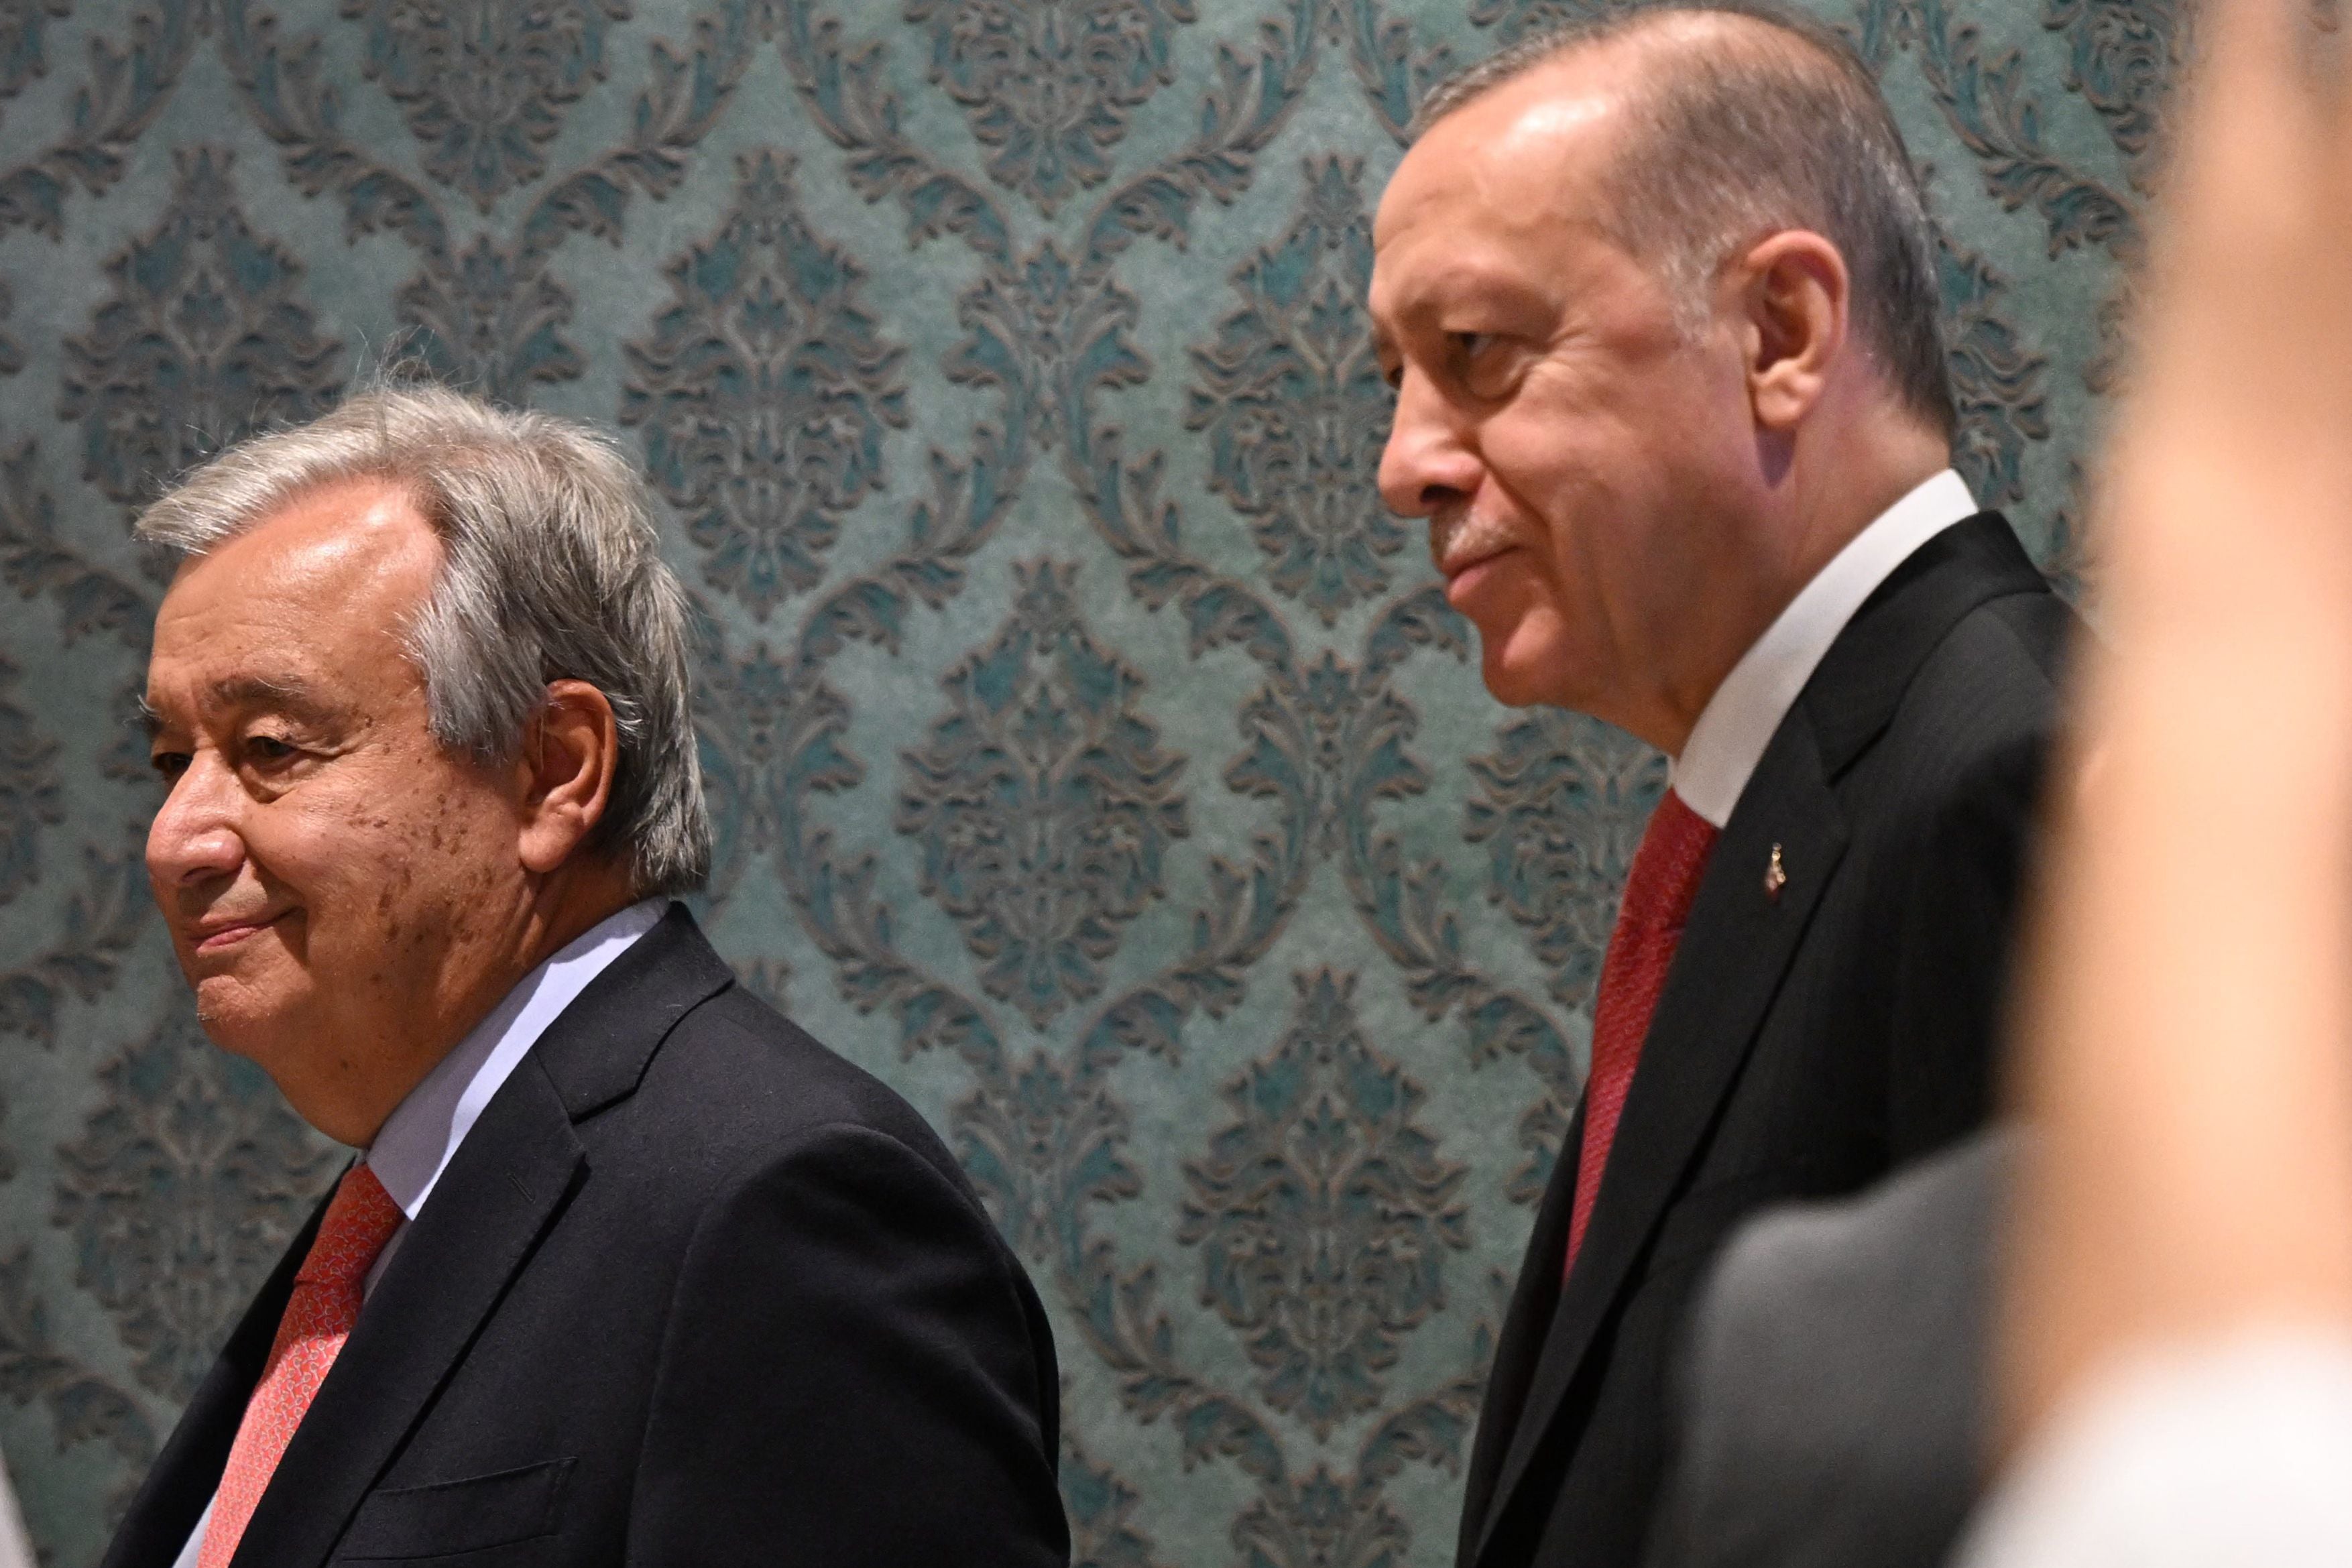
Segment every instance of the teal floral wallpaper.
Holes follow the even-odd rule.
[[[1360,1568],[1445,1563],[1490,1334],[1581,1079],[1600,948],[1663,762],[1580,718],[1496,707],[1412,529],[1381,512],[1373,484],[1388,402],[1364,339],[1370,214],[1426,82],[1574,5],[1481,0],[0,0],[0,1441],[48,1563],[88,1565],[241,1301],[338,1163],[253,1071],[203,1043],[146,898],[138,845],[156,798],[130,714],[159,584],[126,546],[127,519],[169,475],[244,431],[310,413],[387,361],[614,427],[644,459],[701,615],[701,744],[721,835],[706,920],[750,985],[907,1092],[956,1147],[1051,1304],[1066,1374],[1064,1480],[1082,1561],[1106,1568]],[[1881,72],[1933,187],[1969,480],[2071,587],[2084,576],[2082,457],[2110,394],[2166,82],[2185,42],[2175,0],[1822,0]]]

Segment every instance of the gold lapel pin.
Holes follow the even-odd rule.
[[[1769,900],[1776,903],[1787,883],[1788,877],[1783,862],[1782,845],[1776,841],[1771,848],[1769,862],[1763,876],[1763,890]]]

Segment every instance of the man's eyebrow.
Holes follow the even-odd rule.
[[[226,708],[266,708],[299,719],[322,722],[341,716],[344,708],[297,676],[247,674],[222,678],[206,688],[207,705]]]
[[[261,709],[282,714],[304,724],[327,725],[345,717],[347,706],[331,699],[298,676],[245,674],[223,678],[204,688],[205,707],[222,710]],[[142,695],[135,696],[136,720],[152,744],[168,726],[164,716]]]

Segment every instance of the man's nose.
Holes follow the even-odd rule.
[[[234,876],[245,862],[246,849],[236,827],[238,804],[244,798],[235,778],[209,753],[199,754],[175,781],[152,822],[146,846],[146,865],[159,902],[173,890],[213,878]]]
[[[1470,497],[1477,487],[1483,469],[1443,399],[1435,396],[1425,379],[1408,371],[1401,383],[1391,430],[1380,465],[1379,483],[1384,503],[1401,517],[1426,517]]]

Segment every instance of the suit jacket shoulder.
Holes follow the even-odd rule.
[[[1986,1460],[1983,1405],[1994,1215],[2012,1154],[2012,1135],[1985,1133],[1895,1177],[1863,1198],[1778,1210],[1748,1223],[1728,1246],[1697,1306],[1682,1376],[1685,1436],[1655,1534],[1651,1568],[1932,1568],[1945,1560],[1972,1507]]]
[[[1814,716],[1840,806],[1853,830],[1842,875],[1853,887],[1851,911],[1822,935],[1829,943],[1851,947],[1848,1006],[1883,1041],[1874,1111],[1889,1165],[1920,1157],[1983,1124],[1993,1111],[1999,1025],[2006,1005],[2013,919],[2033,855],[2048,761],[2061,714],[2063,674],[2081,626],[2070,608],[2047,588],[1997,517],[1990,528],[1963,525],[1922,551],[1881,592],[1893,599],[1937,570],[1956,584],[1972,577],[1981,596],[1918,653],[1896,699],[1873,701],[1874,675],[1853,666],[1890,652],[1896,671],[1906,661],[1868,638],[1843,647],[1803,700]],[[1877,707],[1885,716],[1862,745],[1847,715]],[[1914,612],[1930,629],[1949,614],[1931,603]]]
[[[1824,776],[1861,808],[1895,812],[1967,795],[1969,780],[1989,755],[2048,733],[2078,622],[2068,606],[2050,590],[1998,514],[1983,514],[1929,539],[1870,596],[1810,679],[1796,704],[1816,737]]]
[[[683,1214],[725,1201],[731,1191],[814,1129],[829,1125],[858,1125],[885,1135],[984,1214],[963,1172],[929,1124],[895,1091],[803,1030],[730,977],[680,1016],[639,1066],[626,1020],[615,1029],[569,1034],[543,1053],[547,1074],[567,1103],[587,1110],[578,1124],[583,1136],[604,1144],[617,1178],[644,1183]],[[625,1102],[610,1093],[614,1082],[635,1074]],[[619,998],[612,1004],[625,1013],[634,1003]]]

